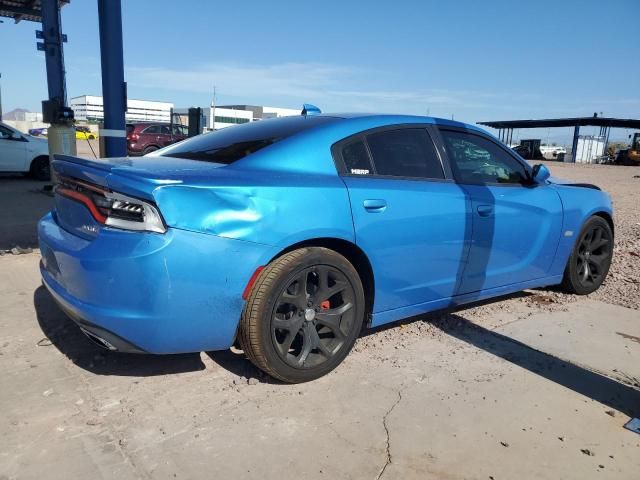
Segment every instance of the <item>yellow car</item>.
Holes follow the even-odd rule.
[[[76,133],[76,139],[87,140],[87,139],[92,140],[97,138],[97,134],[93,133],[88,127],[84,126],[77,126],[75,127]]]

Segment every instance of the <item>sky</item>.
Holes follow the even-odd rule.
[[[249,0],[230,2],[195,0],[122,0],[125,74],[130,98],[173,102],[176,107],[208,106],[216,86],[216,104],[252,104],[298,108],[304,103],[316,104],[325,112],[365,111],[417,114],[451,118],[470,123],[489,120],[591,116],[595,112],[622,118],[640,118],[640,37],[637,33],[640,19],[640,0],[538,0],[534,1],[480,0],[309,1],[301,0]],[[0,65],[3,111],[19,107],[38,112],[46,93],[44,55],[36,50],[35,30],[41,25],[4,19],[0,26]],[[64,49],[68,97],[101,94],[97,0],[72,0],[62,11],[63,32],[70,38]],[[536,131],[537,139],[562,142],[571,134],[568,130]],[[516,132],[516,136],[532,136],[527,132]]]

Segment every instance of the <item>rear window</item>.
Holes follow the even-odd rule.
[[[217,131],[197,136],[157,151],[157,155],[197,160],[225,164],[230,164],[288,137],[302,131],[338,120],[334,117],[316,116],[302,116],[295,116],[263,120],[225,128]]]

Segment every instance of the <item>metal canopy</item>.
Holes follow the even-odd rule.
[[[640,120],[636,119],[624,119],[601,117],[578,117],[576,118],[544,119],[536,120],[514,120],[500,121],[478,122],[478,124],[487,126],[498,129],[512,129],[543,128],[570,127],[590,126],[616,128],[627,128],[636,129],[640,128]]]
[[[37,22],[42,22],[41,0],[0,0],[0,17],[6,17],[14,19],[16,24],[22,20]],[[70,0],[58,0],[59,8],[69,3]]]

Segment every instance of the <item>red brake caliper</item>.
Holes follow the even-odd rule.
[[[321,309],[326,310],[330,309],[330,304],[329,300],[324,300],[326,301],[321,302],[320,307]]]

